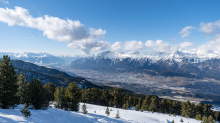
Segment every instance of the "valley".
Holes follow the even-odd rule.
[[[159,76],[161,75],[154,76],[142,73],[129,72],[111,71],[102,70],[80,69],[68,69],[67,73],[68,72],[70,73],[74,73],[77,75],[85,78],[89,81],[98,85],[115,87],[124,88],[132,91],[135,93],[150,94],[148,95],[153,94],[160,96],[158,97],[164,98],[182,101],[186,101],[188,100],[196,102],[202,101],[211,103],[215,104],[216,102],[219,103],[219,99],[220,91],[219,92],[220,81],[218,80],[213,79],[209,78],[198,79],[194,78],[176,77],[171,77]]]

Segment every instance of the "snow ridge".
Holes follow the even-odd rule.
[[[189,62],[196,63],[204,62],[204,61],[212,59],[220,59],[220,54],[212,53],[207,54],[199,53],[194,53],[182,52],[178,51],[174,53],[158,52],[146,52],[134,51],[125,53],[125,52],[107,51],[105,51],[95,56],[89,57],[86,58],[90,58],[94,60],[105,59],[111,59],[111,60],[114,64],[128,58],[131,60],[138,61],[136,62],[142,63],[148,61],[149,61],[152,63],[154,63],[161,60],[164,61],[168,60],[170,61],[174,60],[176,62],[181,62],[184,60],[188,60]]]

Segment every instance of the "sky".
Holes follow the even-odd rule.
[[[125,52],[140,51],[149,52],[153,51],[158,52],[165,52],[172,53],[178,51],[194,53],[220,53],[220,14],[220,0],[214,0],[210,1],[204,0],[132,0],[68,0],[64,1],[58,0],[28,0],[0,0],[0,52],[33,52],[37,53],[42,52],[46,52],[55,55],[67,55],[96,54],[103,51],[112,50],[120,52]]]

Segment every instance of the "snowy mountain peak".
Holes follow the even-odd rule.
[[[201,62],[205,61],[209,59],[215,59],[213,58],[219,59],[220,57],[220,55],[215,53],[204,54],[202,53],[191,53],[178,51],[174,53],[158,52],[144,52],[136,51],[128,52],[124,53],[126,52],[107,51],[106,51],[99,54],[98,54],[94,57],[93,57],[95,60],[103,58],[106,59],[112,59],[110,60],[114,61],[118,60],[121,61],[127,58],[129,58],[133,60],[151,60],[152,62],[156,62],[160,60],[173,60],[177,62],[180,62],[185,59],[192,60],[197,63],[197,62]]]

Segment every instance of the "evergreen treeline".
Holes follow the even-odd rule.
[[[93,104],[106,106],[113,107],[113,106],[118,108],[127,109],[134,106],[136,111],[147,111],[158,112],[167,114],[180,115],[184,117],[190,118],[194,118],[198,120],[203,120],[204,123],[220,119],[219,112],[211,110],[212,105],[208,104],[204,104],[201,102],[197,105],[188,101],[183,103],[177,101],[162,99],[161,100],[156,96],[151,97],[147,95],[144,99],[141,97],[133,97],[127,94],[124,96],[119,88],[115,88],[107,90],[101,90],[96,88],[92,88],[84,89],[80,90],[78,86],[75,82],[70,83],[67,88],[56,86],[52,83],[49,82],[44,85],[42,85],[41,81],[37,79],[33,79],[31,82],[27,82],[25,77],[21,72],[18,76],[15,70],[9,57],[4,55],[0,65],[0,107],[4,109],[13,108],[20,104],[25,104],[26,106],[25,108],[43,109],[47,109],[50,101],[56,101],[56,108],[75,111],[79,111],[79,101]]]
[[[81,97],[81,102],[84,102],[99,105],[107,106],[112,107],[114,106],[118,108],[127,109],[134,106],[136,111],[147,111],[158,112],[167,114],[180,115],[184,117],[190,118],[194,118],[198,120],[208,119],[209,118],[214,120],[218,120],[220,119],[219,112],[218,112],[211,110],[212,106],[211,104],[204,104],[201,102],[197,105],[188,101],[183,103],[176,101],[164,99],[160,99],[156,96],[150,97],[148,96],[144,99],[140,97],[132,97],[129,95],[123,95],[120,90],[119,88],[110,89],[106,91],[107,90],[102,90],[95,88],[90,88],[86,89],[82,89],[81,92],[82,96]]]
[[[26,78],[21,72],[18,76],[14,68],[10,59],[8,56],[3,56],[3,59],[1,60],[0,69],[0,107],[4,109],[13,108],[17,106],[19,104],[24,104],[28,105],[25,107],[28,107],[36,109],[46,109],[49,105],[49,93],[47,88],[42,85],[40,80],[36,79],[33,79],[32,82],[28,82],[27,83]]]

